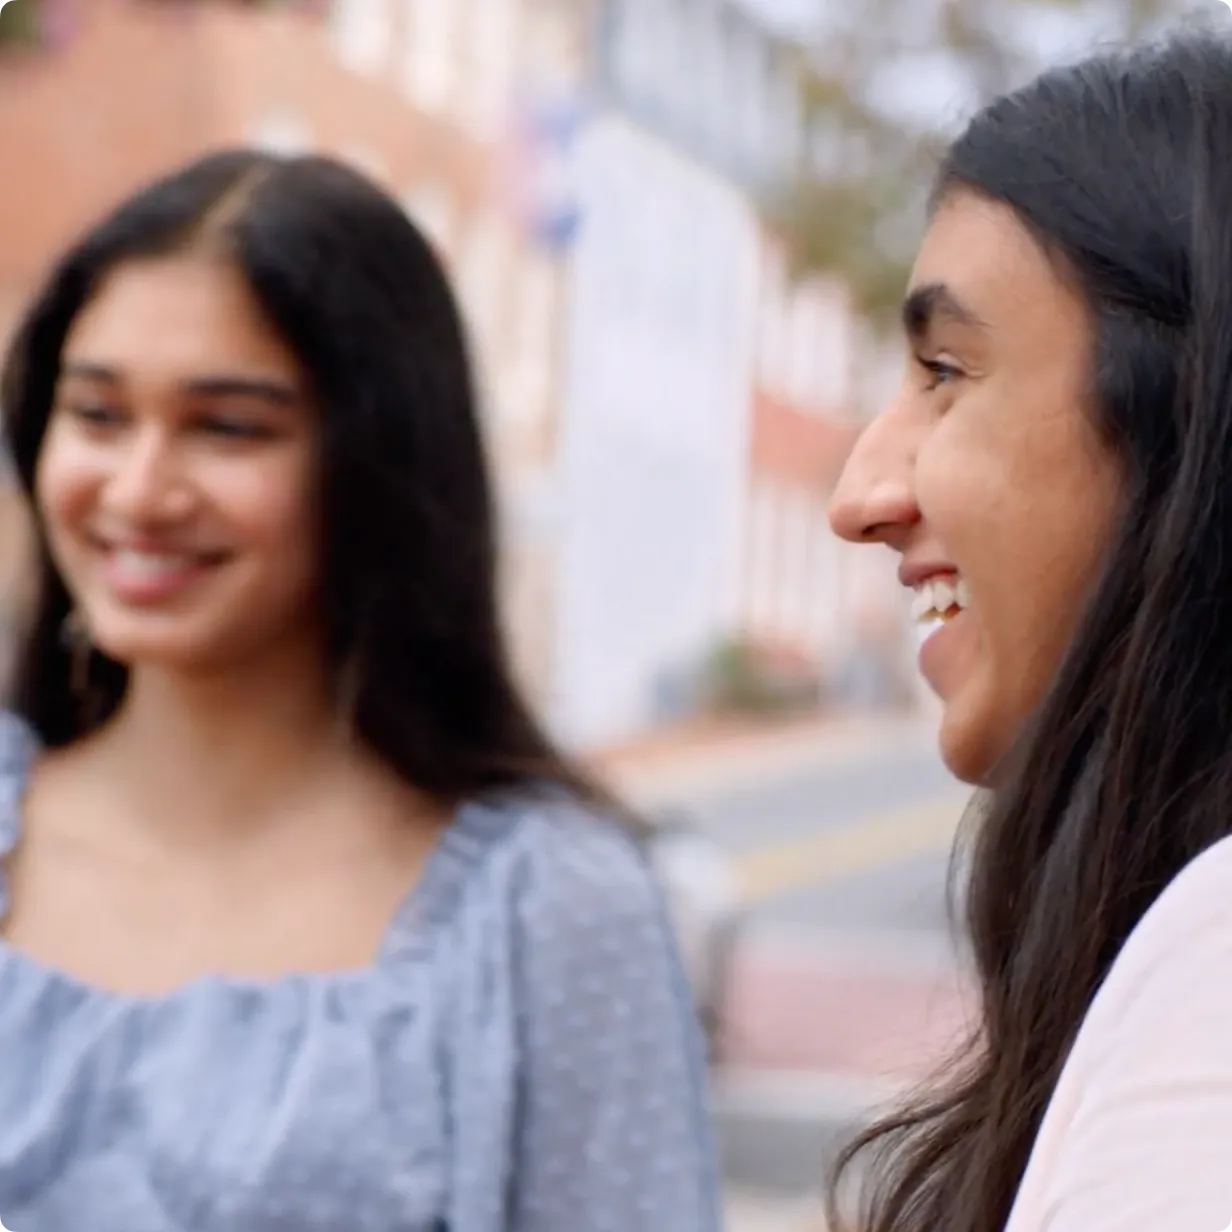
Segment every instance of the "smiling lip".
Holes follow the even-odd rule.
[[[109,588],[119,602],[140,605],[155,604],[173,598],[197,581],[223,559],[222,554],[172,549],[168,547],[139,544],[111,544],[97,541],[96,547],[102,556],[102,574]]]
[[[904,560],[899,567],[898,576],[901,586],[912,590],[931,578],[958,574],[958,567],[948,562],[910,561]]]

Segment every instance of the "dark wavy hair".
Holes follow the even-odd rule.
[[[1164,889],[1198,854],[1232,833],[1232,40],[1209,29],[1190,29],[1146,48],[1108,53],[1050,72],[978,113],[944,159],[934,200],[965,190],[1011,207],[1064,277],[1082,290],[1097,329],[1092,371],[1098,427],[1122,463],[1125,505],[1082,622],[1049,690],[1005,766],[974,830],[966,911],[983,1006],[979,1034],[927,1094],[859,1136],[840,1160],[838,1179],[862,1180],[860,1232],[1002,1232],[1048,1102],[1087,1009],[1131,932]],[[830,1204],[839,1222],[837,1183]]]
[[[323,538],[320,587],[331,667],[345,686],[357,734],[403,779],[443,800],[533,780],[556,781],[592,800],[611,803],[602,790],[552,746],[514,684],[500,621],[494,508],[464,333],[448,282],[430,246],[398,206],[365,178],[332,160],[231,151],[209,155],[145,188],[116,209],[61,260],[15,335],[0,384],[5,433],[23,487],[32,504],[36,466],[50,413],[66,334],[105,276],[123,262],[203,248],[236,265],[268,318],[297,356],[320,406],[318,496]],[[126,689],[128,669],[95,650],[90,665],[91,719],[71,686],[71,656],[61,635],[71,598],[39,536],[38,599],[15,654],[12,707],[31,722],[47,746],[63,745],[114,713]]]

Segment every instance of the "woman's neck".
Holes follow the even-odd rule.
[[[356,757],[346,737],[347,725],[333,702],[329,682],[314,656],[289,652],[224,671],[192,675],[154,668],[135,668],[121,709],[92,743],[127,792],[139,797],[151,815],[176,819],[173,829],[188,843],[198,837],[213,843],[226,832],[242,842],[246,833],[286,815],[288,803],[301,798],[311,786]]]

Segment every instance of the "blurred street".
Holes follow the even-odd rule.
[[[734,855],[742,888],[743,916],[729,970],[715,1097],[731,1199],[731,1232],[788,1232],[816,1228],[816,1193],[837,1141],[874,1106],[926,1071],[960,1036],[966,1004],[946,895],[950,847],[969,794],[940,765],[930,722],[885,720],[853,728],[815,729],[743,757],[725,748],[713,754],[708,775],[700,753],[692,772],[654,786],[632,784],[632,793],[659,806],[680,809]]]

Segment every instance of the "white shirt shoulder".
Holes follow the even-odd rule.
[[[1232,1232],[1232,838],[1215,845],[1185,868],[1148,911],[1123,948],[1087,1015],[1047,1111],[1006,1232]]]

